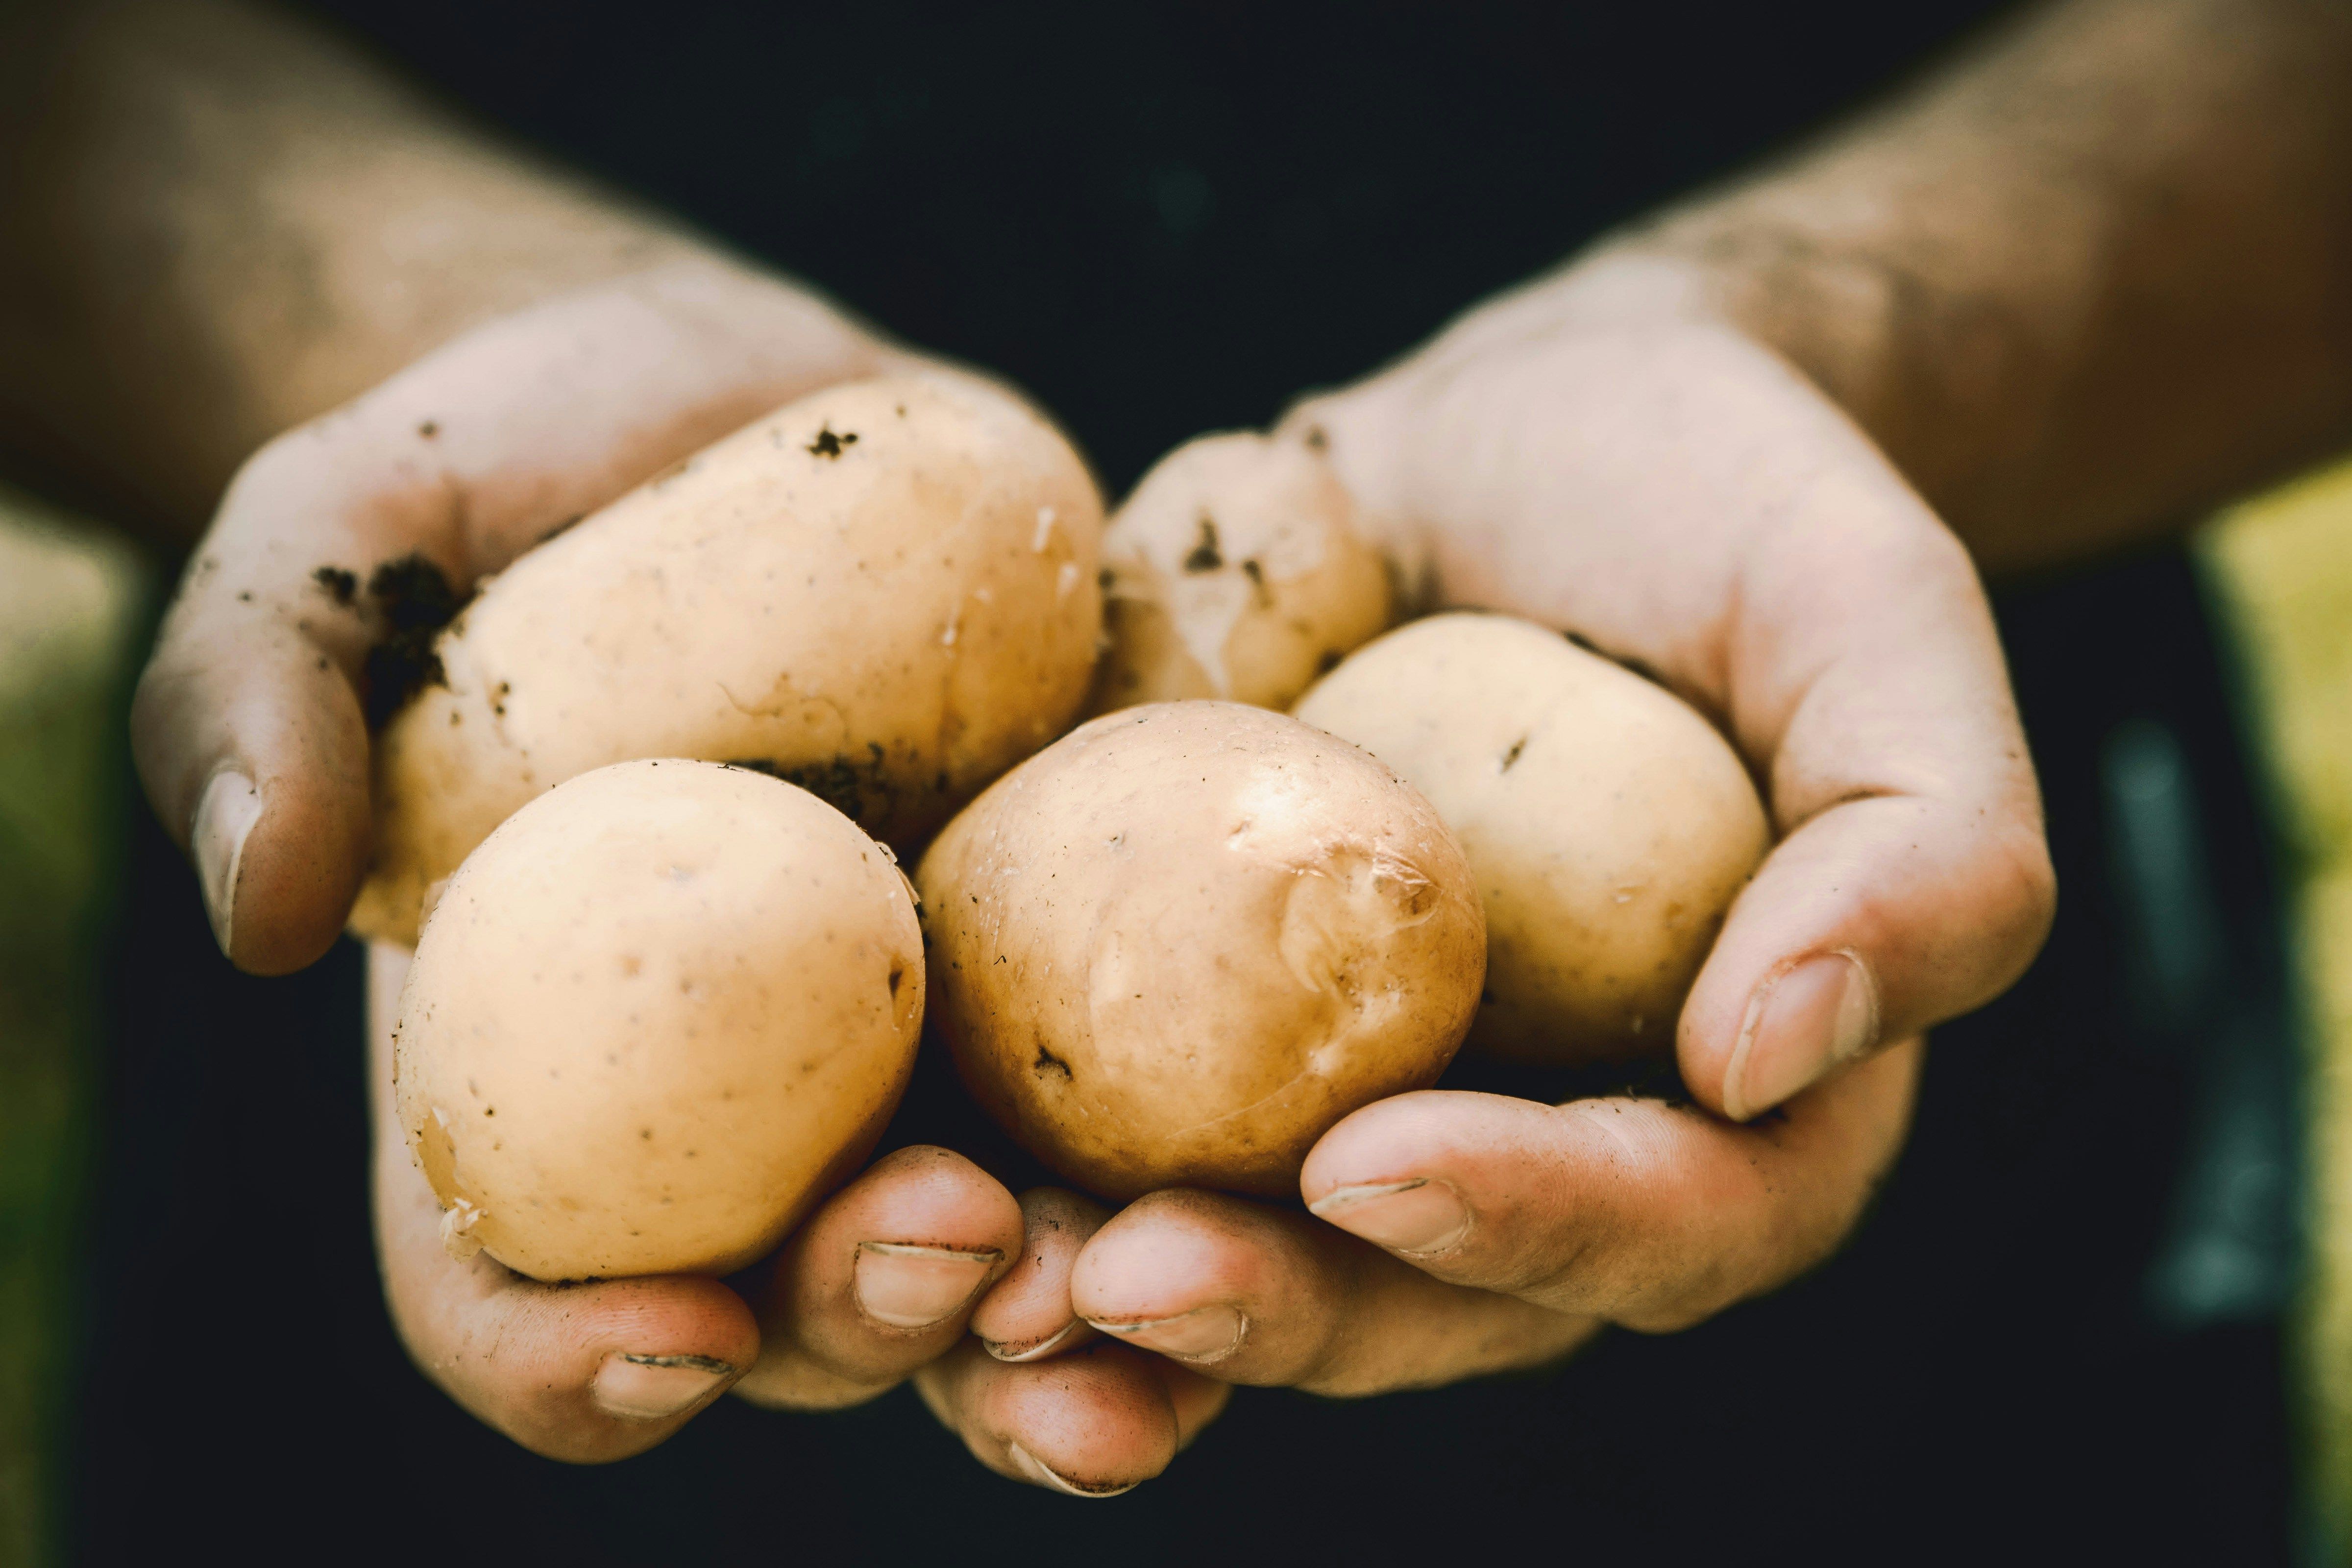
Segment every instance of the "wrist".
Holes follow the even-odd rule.
[[[1735,196],[1674,214],[1604,243],[1582,266],[1607,268],[1646,265],[1681,277],[1688,311],[1740,333],[1790,364],[1891,452],[1909,446],[1906,400],[1918,390],[1908,367],[1912,346],[1906,342],[1906,315],[1926,306],[1920,279],[1906,277],[1855,237],[1824,233],[1776,213],[1767,192],[1759,200]]]

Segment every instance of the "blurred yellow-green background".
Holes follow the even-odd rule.
[[[2352,1542],[2352,463],[2326,470],[2232,510],[2205,533],[2201,553],[2236,643],[2254,723],[2273,784],[2273,816],[2285,850],[2294,942],[2310,1053],[2305,1079],[2309,1144],[2306,1208],[2311,1243],[2301,1370],[2308,1402],[2309,1498],[2330,1540]]]
[[[89,1160],[99,953],[120,822],[121,702],[149,595],[148,578],[130,549],[11,491],[0,490],[0,1565],[45,1562],[52,1537],[73,1360],[76,1206]]]

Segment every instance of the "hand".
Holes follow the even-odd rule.
[[[194,858],[221,948],[245,970],[278,974],[314,961],[340,932],[366,864],[370,827],[369,734],[362,718],[369,653],[398,627],[401,602],[377,591],[377,573],[421,558],[459,597],[541,540],[674,461],[779,404],[834,382],[880,373],[910,359],[792,287],[710,258],[678,260],[506,315],[426,356],[345,405],[274,438],[242,467],[193,557],[133,702],[133,752],[152,804]]]
[[[1301,1177],[1309,1215],[1199,1191],[1152,1194],[1103,1225],[1070,1267],[1072,1306],[1103,1332],[1224,1380],[1348,1394],[1442,1383],[1564,1355],[1604,1324],[1675,1330],[1790,1279],[1839,1246],[1902,1145],[1929,1026],[1997,995],[2032,960],[2054,899],[2037,795],[1989,611],[1966,552],[1849,421],[1781,361],[1715,319],[1688,277],[1655,261],[1605,258],[1484,308],[1390,372],[1294,410],[1286,429],[1320,443],[1398,559],[1424,564],[1435,603],[1496,608],[1563,627],[1654,673],[1722,724],[1764,784],[1779,843],[1731,912],[1683,1012],[1674,1048],[1696,1107],[1628,1097],[1543,1104],[1444,1089],[1403,1096],[1358,1110],[1318,1142]]]
[[[1680,1016],[1675,1048],[1685,1083],[1707,1109],[1744,1122],[1874,1049],[1983,1004],[2020,975],[2045,936],[2055,898],[2038,795],[1989,608],[1968,554],[1845,416],[1777,357],[1712,315],[1699,282],[1674,264],[1636,256],[1606,257],[1477,310],[1427,347],[1360,387],[1302,404],[1285,424],[1319,433],[1342,481],[1391,529],[1391,550],[1425,564],[1438,603],[1498,609],[1572,631],[1663,680],[1723,727],[1762,784],[1778,843],[1730,912]]]
[[[910,1147],[889,1154],[822,1205],[773,1258],[730,1282],[689,1276],[640,1278],[559,1286],[522,1278],[483,1253],[461,1263],[443,1249],[440,1206],[396,1121],[392,1091],[392,1026],[410,954],[381,943],[370,949],[369,984],[375,1226],[386,1298],[395,1327],[415,1363],[464,1408],[527,1447],[548,1457],[583,1462],[622,1458],[662,1441],[731,1386],[761,1403],[805,1409],[846,1406],[877,1395],[960,1342],[981,1295],[1023,1258],[1024,1214],[1010,1193],[968,1161],[941,1148]]]
[[[365,661],[387,618],[365,586],[377,566],[421,554],[461,593],[549,533],[743,421],[825,383],[886,370],[908,358],[783,284],[709,260],[677,262],[513,313],[422,360],[341,409],[287,433],[246,463],[195,555],[138,695],[133,741],[156,809],[191,842],[220,944],[242,967],[268,973],[300,967],[335,939],[364,866],[370,816]],[[390,1115],[388,1023],[407,955],[380,947],[370,957],[376,1091],[375,1222],[387,1295],[397,1329],[418,1364],[467,1409],[539,1453],[581,1461],[618,1458],[657,1443],[730,1385],[762,1402],[814,1409],[871,1398],[961,1342],[976,1301],[1023,1257],[1024,1213],[1011,1193],[963,1158],[937,1148],[899,1149],[828,1199],[771,1264],[730,1284],[692,1277],[622,1279],[560,1289],[520,1278],[485,1257],[460,1265],[441,1250],[438,1205]]]
[[[1108,1212],[1089,1200],[1050,1188],[1015,1197],[970,1161],[943,1148],[918,1145],[891,1152],[817,1209],[772,1258],[730,1280],[673,1275],[555,1286],[516,1275],[485,1253],[457,1262],[441,1242],[441,1209],[396,1121],[392,1087],[393,1025],[410,953],[379,943],[368,952],[374,1208],[380,1265],[394,1325],[415,1363],[466,1410],[537,1454],[584,1463],[625,1458],[662,1442],[730,1388],[760,1405],[812,1411],[862,1404],[914,1374],[932,1412],[998,1472],[1078,1495],[1110,1496],[1158,1473],[1225,1402],[1224,1385],[1094,1337],[1070,1311],[1068,1266]]]

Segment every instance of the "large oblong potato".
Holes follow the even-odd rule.
[[[1452,613],[1412,623],[1360,649],[1297,704],[1296,716],[1368,749],[1423,791],[1458,838],[1478,878],[1489,933],[1486,998],[1471,1034],[1472,1047],[1511,1058],[1573,1065],[1670,1048],[1681,1004],[1730,905],[1769,847],[1768,821],[1750,779],[1734,750],[1701,715],[1663,688],[1538,626],[1501,616]]]
[[[566,778],[622,759],[681,755],[758,767],[817,793],[879,838],[905,844],[927,835],[983,784],[1062,731],[1084,698],[1099,634],[1099,496],[1080,458],[1055,428],[1011,395],[972,377],[912,373],[833,387],[794,402],[703,451],[521,557],[486,585],[434,645],[441,675],[392,720],[375,748],[376,859],[351,921],[361,935],[412,943],[425,892],[515,809]]]
[[[1293,1196],[1305,1153],[1329,1126],[1365,1102],[1433,1083],[1455,1050],[1475,1008],[1483,966],[1483,922],[1467,864],[1429,804],[1367,753],[1276,712],[1231,703],[1190,701],[1129,709],[1086,724],[997,782],[945,829],[919,867],[936,1016],[969,1088],[1003,1126],[1057,1172],[1114,1200],[1177,1184]]]
[[[1350,496],[1317,450],[1304,439],[1235,431],[1202,437],[1172,451],[1147,474],[1113,519],[1103,539],[1107,646],[1087,708],[1097,713],[1137,703],[1194,698],[1225,699],[1283,710],[1341,657],[1390,626],[1395,596],[1390,573]]]
[[[688,760],[618,763],[572,779],[520,810],[467,858],[433,909],[401,995],[395,1036],[396,1113],[444,1210],[444,1237],[461,1257],[478,1246],[516,1271],[542,1279],[734,1270],[767,1251],[869,1151],[908,1082],[925,998],[919,931],[908,886],[887,850],[814,795],[752,772]]]

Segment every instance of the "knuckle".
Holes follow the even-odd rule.
[[[1464,1260],[1465,1267],[1457,1272],[1455,1281],[1507,1295],[1537,1300],[1574,1294],[1591,1277],[1601,1241],[1589,1225],[1548,1233],[1536,1241],[1524,1237],[1495,1237]]]
[[[2020,820],[1991,831],[1982,850],[1979,883],[1984,930],[1990,934],[1988,984],[1997,988],[2013,981],[2038,954],[2053,924],[2058,895],[2057,879],[2047,840],[2037,820]]]
[[[2018,917],[2017,924],[2036,949],[2047,934],[2055,913],[2059,884],[2045,834],[2038,824],[2020,824],[2005,834],[2001,851],[2008,865],[2012,903]]]

